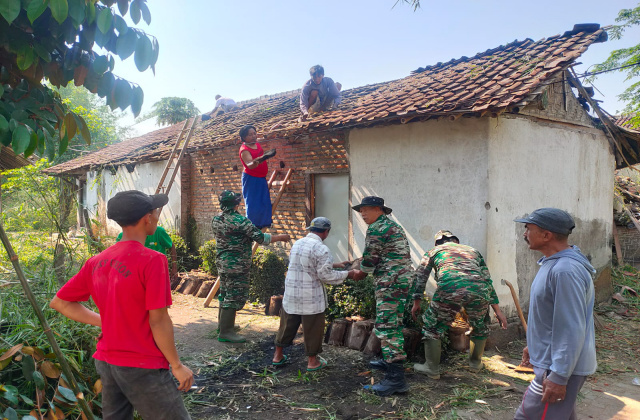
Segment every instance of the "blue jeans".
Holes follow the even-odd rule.
[[[133,420],[133,408],[146,420],[191,420],[172,376],[168,369],[147,369],[117,366],[95,359],[95,365],[103,385],[102,396],[103,420]]]

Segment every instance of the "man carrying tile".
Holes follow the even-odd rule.
[[[374,333],[381,341],[383,360],[370,362],[372,368],[385,371],[385,377],[380,383],[364,388],[382,396],[387,396],[408,391],[409,387],[405,379],[403,364],[407,357],[404,350],[403,317],[408,295],[412,286],[414,272],[411,265],[410,248],[403,228],[387,216],[393,211],[384,205],[384,199],[374,196],[363,197],[362,202],[352,208],[359,212],[365,223],[369,225],[366,234],[361,270],[365,273],[374,275],[375,281],[376,317]],[[359,280],[361,276],[355,276]]]
[[[304,84],[300,95],[300,107],[302,114],[299,121],[304,121],[308,118],[310,114],[328,110],[337,105],[341,102],[341,83],[336,83],[330,78],[324,76],[324,68],[320,65],[314,65],[310,70],[311,79]]]
[[[548,418],[556,420],[577,420],[575,403],[579,392],[588,376],[594,373],[597,368],[593,314],[594,296],[593,275],[596,271],[577,247],[568,245],[568,238],[575,226],[573,219],[567,212],[556,208],[540,208],[525,217],[514,221],[525,224],[524,239],[532,250],[540,252],[545,256],[538,261],[540,268],[531,285],[528,319],[527,344],[523,352],[522,365],[532,364],[535,376],[524,395],[523,400],[515,415],[515,420]]]

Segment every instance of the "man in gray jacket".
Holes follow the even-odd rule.
[[[528,320],[527,346],[523,352],[522,362],[533,365],[535,376],[524,395],[523,400],[515,415],[516,420],[549,418],[556,420],[577,419],[575,402],[578,393],[589,375],[596,371],[595,333],[593,320],[594,290],[592,277],[595,270],[577,247],[568,245],[568,237],[575,226],[573,219],[567,212],[554,208],[540,208],[524,218],[514,220],[525,225],[524,239],[532,250],[539,251],[545,256],[538,261],[540,268],[531,286]]]

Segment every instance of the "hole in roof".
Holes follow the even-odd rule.
[[[200,171],[200,174],[203,174],[203,169],[198,170]]]
[[[279,166],[282,170],[282,168],[285,168],[285,163],[282,161],[279,162]]]

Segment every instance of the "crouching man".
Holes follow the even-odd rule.
[[[329,248],[322,242],[328,237],[331,227],[331,221],[324,217],[317,217],[311,221],[310,226],[306,229],[311,232],[305,237],[295,242],[291,250],[288,270],[285,281],[285,291],[283,299],[283,306],[280,313],[280,326],[275,339],[276,350],[272,362],[274,366],[280,366],[287,362],[288,356],[283,353],[283,348],[291,345],[302,322],[305,349],[308,360],[307,371],[317,371],[327,366],[327,362],[317,354],[322,353],[322,341],[324,336],[325,322],[325,310],[327,306],[327,299],[324,284],[341,284],[347,278],[353,279],[360,270],[340,271],[335,271],[334,268],[343,268],[345,263],[334,263]]]
[[[188,391],[193,384],[193,372],[181,363],[175,346],[172,322],[167,309],[172,303],[168,265],[165,255],[145,247],[145,241],[156,229],[161,209],[169,200],[166,194],[149,195],[134,190],[117,193],[107,204],[107,216],[121,225],[123,232],[122,240],[87,261],[78,273],[61,288],[50,304],[52,308],[73,320],[101,327],[102,331],[94,357],[97,371],[101,377],[103,385],[102,407],[104,420],[133,419],[134,408],[146,420],[164,419],[171,420],[190,419],[178,390]],[[89,297],[93,299],[100,313],[92,311],[78,302],[88,301]],[[171,374],[180,382],[177,389]]]
[[[415,320],[420,309],[420,305],[430,273],[434,271],[437,287],[429,307],[423,316],[423,340],[425,352],[425,364],[414,364],[415,371],[426,375],[433,379],[440,379],[441,336],[448,330],[456,315],[464,308],[468,315],[469,323],[473,328],[470,341],[469,366],[471,370],[477,372],[483,367],[482,357],[489,332],[489,306],[492,307],[499,322],[503,329],[507,329],[507,321],[498,304],[498,299],[491,280],[488,269],[480,252],[469,246],[460,244],[458,238],[447,230],[440,230],[435,236],[435,246],[425,254],[416,272],[416,284],[412,314]]]

